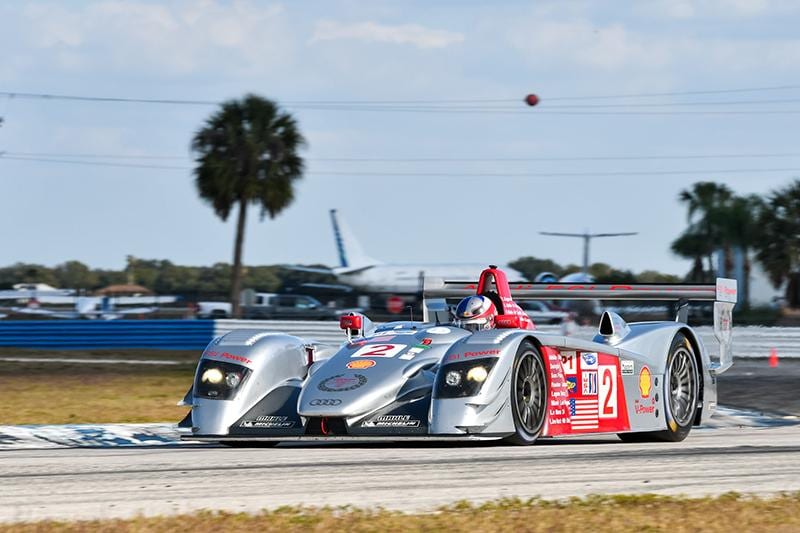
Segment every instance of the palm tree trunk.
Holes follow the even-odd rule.
[[[701,283],[705,281],[704,271],[703,268],[702,257],[698,255],[694,259],[694,263],[691,277],[693,282]]]
[[[734,278],[734,271],[733,273],[734,265],[733,251],[730,245],[725,245],[723,253],[724,253],[724,258],[725,276],[729,278]]]
[[[246,219],[247,203],[245,199],[240,199],[239,204],[239,212],[237,221],[232,274],[231,277],[231,293],[230,298],[232,310],[231,314],[233,318],[241,318],[240,302],[241,282],[242,260],[241,262],[243,246]]]
[[[743,267],[744,273],[743,286],[743,297],[744,307],[749,310],[750,296],[750,286],[751,264],[749,254],[749,249],[744,246],[742,251],[744,262]]]

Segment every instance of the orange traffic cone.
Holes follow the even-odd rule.
[[[771,351],[769,358],[769,365],[772,369],[777,367],[779,363],[779,359],[775,348],[774,347]]]

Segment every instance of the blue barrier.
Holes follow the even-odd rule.
[[[13,347],[69,349],[140,348],[163,349],[203,349],[214,338],[215,320],[114,320],[110,321],[94,320],[37,320],[35,321],[0,321],[0,346]]]

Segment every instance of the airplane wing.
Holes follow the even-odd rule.
[[[334,274],[333,269],[326,267],[309,267],[298,265],[293,265],[283,264],[279,267],[289,270],[304,272],[324,274]]]
[[[159,309],[156,307],[137,307],[135,308],[115,309],[109,312],[103,312],[101,311],[97,314],[129,315],[146,314],[154,312]]]
[[[114,305],[129,305],[133,304],[148,305],[155,305],[169,303],[173,303],[179,301],[181,297],[175,296],[121,296],[119,297],[112,297],[111,300]]]
[[[13,313],[40,316],[45,316],[53,318],[72,319],[80,318],[81,316],[77,311],[54,311],[49,309],[18,307],[14,307],[10,309]]]

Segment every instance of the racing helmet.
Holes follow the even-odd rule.
[[[498,313],[492,300],[482,295],[468,296],[460,301],[456,309],[454,325],[473,332],[488,329],[494,328],[495,324],[495,318]]]

